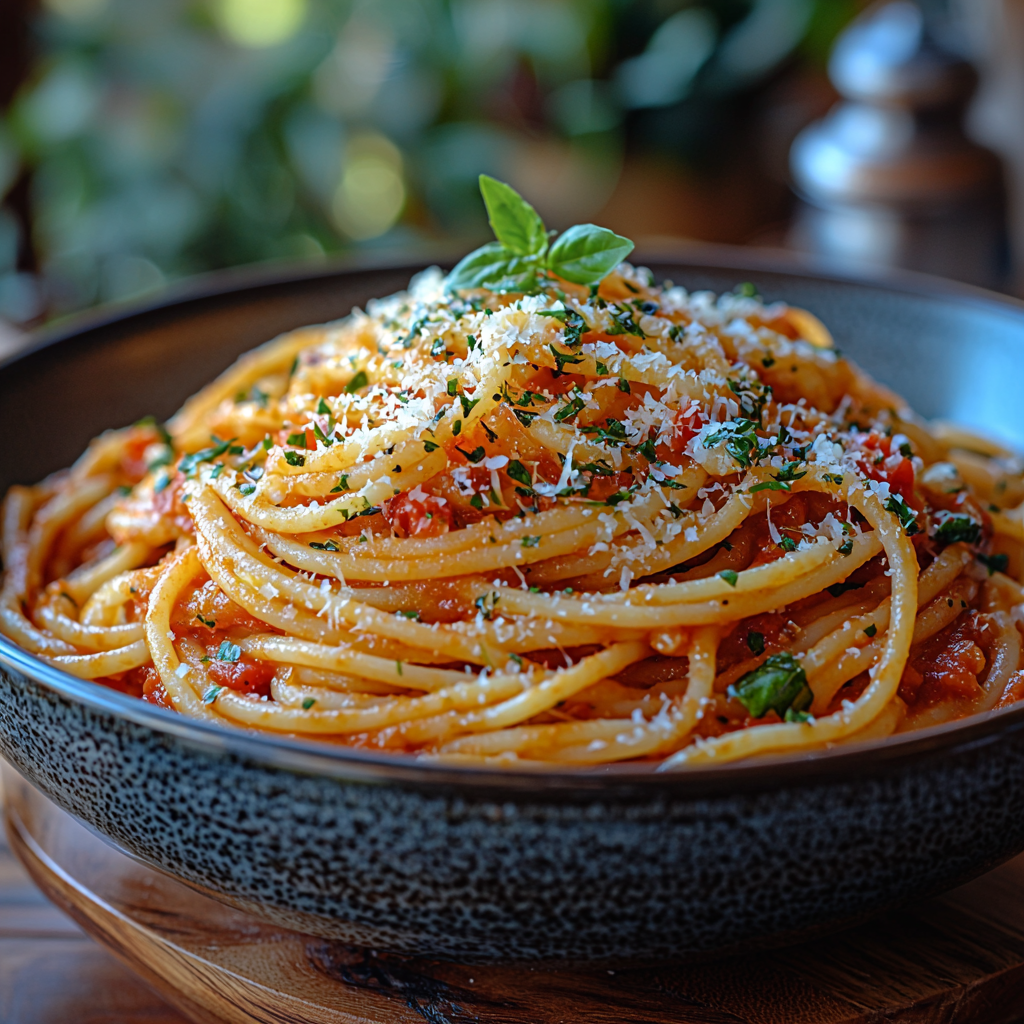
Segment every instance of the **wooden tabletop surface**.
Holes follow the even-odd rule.
[[[171,986],[178,995],[211,971],[212,988],[231,994],[230,1015],[217,1003],[216,1019],[272,1021],[307,1024],[313,1020],[450,1024],[597,1024],[683,1024],[1009,1024],[1024,1021],[1024,855],[956,890],[844,932],[795,947],[701,965],[667,964],[647,969],[613,971],[463,966],[389,957],[291,933],[262,936],[272,930],[132,861],[103,843],[36,794],[48,811],[32,836],[43,845],[33,854],[19,825],[12,824],[20,847],[42,883],[98,934],[112,937],[98,922],[117,926],[121,954],[151,972],[169,950],[173,964],[189,968]],[[52,905],[37,890],[0,833],[0,1024],[188,1024],[180,1015]],[[13,779],[10,790],[12,818],[24,823],[26,784]],[[262,1011],[280,1003],[292,1009],[274,1015]],[[169,984],[171,975],[156,970],[157,983]],[[47,869],[39,858],[59,855]],[[260,1006],[256,1016],[242,1006]],[[87,906],[75,902],[85,892]]]
[[[81,930],[39,892],[11,852],[0,827],[0,1024],[187,1024],[187,1021]]]

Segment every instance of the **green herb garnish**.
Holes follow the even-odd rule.
[[[885,509],[897,516],[907,536],[912,536],[920,532],[920,527],[916,521],[916,514],[913,509],[909,508],[899,495],[891,495],[884,504]]]
[[[368,385],[368,376],[364,370],[360,370],[345,386],[345,392],[349,394],[353,394],[360,389]]]
[[[445,282],[448,289],[487,288],[495,291],[535,292],[550,274],[581,285],[595,286],[630,253],[634,247],[631,241],[606,229],[590,224],[572,226],[550,244],[545,224],[534,208],[509,186],[486,175],[480,175],[479,183],[491,226],[497,241],[485,245],[466,256],[451,272]]]
[[[957,515],[941,511],[936,514],[936,525],[933,531],[933,536],[938,540],[947,544],[962,542],[969,544],[977,544],[981,538],[981,524],[968,515]]]
[[[812,703],[813,695],[807,683],[805,672],[791,653],[784,652],[771,656],[761,665],[728,687],[727,693],[729,697],[740,702],[754,718],[762,718],[771,709],[782,717],[792,710],[794,714],[803,711]]]
[[[228,640],[223,640],[215,656],[218,661],[231,663],[235,663],[240,659],[242,652],[240,646]]]

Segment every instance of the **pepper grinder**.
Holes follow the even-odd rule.
[[[830,57],[829,76],[842,98],[822,120],[805,128],[793,143],[789,160],[795,189],[800,198],[788,238],[789,246],[862,270],[901,266],[999,289],[1009,281],[1005,189],[1000,161],[993,153],[970,140],[962,129],[965,110],[977,86],[977,75],[968,62],[940,44],[920,7],[909,0],[895,0],[870,7],[841,34]]]

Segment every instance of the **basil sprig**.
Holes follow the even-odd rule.
[[[549,244],[549,233],[537,211],[508,185],[486,175],[480,175],[479,182],[491,226],[497,241],[486,244],[468,255],[452,270],[445,282],[448,290],[484,288],[500,292],[534,292],[540,289],[542,281],[550,275],[581,285],[595,286],[634,249],[633,242],[607,229],[590,224],[576,225],[568,229]]]

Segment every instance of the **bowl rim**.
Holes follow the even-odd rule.
[[[1024,728],[1024,702],[881,740],[660,773],[654,761],[593,767],[573,767],[465,765],[350,747],[288,734],[261,733],[192,719],[55,668],[0,635],[0,667],[27,677],[58,696],[99,714],[121,719],[202,751],[294,773],[370,783],[395,783],[499,793],[511,791],[554,794],[572,790],[594,794],[654,789],[689,798],[875,776],[982,748]],[[453,262],[459,254],[448,248],[434,248],[415,259],[388,254],[330,259],[314,265],[284,263],[217,271],[174,284],[154,298],[91,310],[33,333],[29,342],[0,362],[0,374],[40,352],[71,341],[102,343],[108,327],[124,333],[152,318],[180,315],[215,300],[244,301],[246,292],[260,292],[269,287],[289,288],[362,272],[416,272],[432,264]],[[868,272],[782,250],[653,239],[639,249],[634,264],[676,264],[701,269],[750,274],[769,273],[967,305],[979,305],[1024,317],[1024,301],[971,285],[904,270]]]

